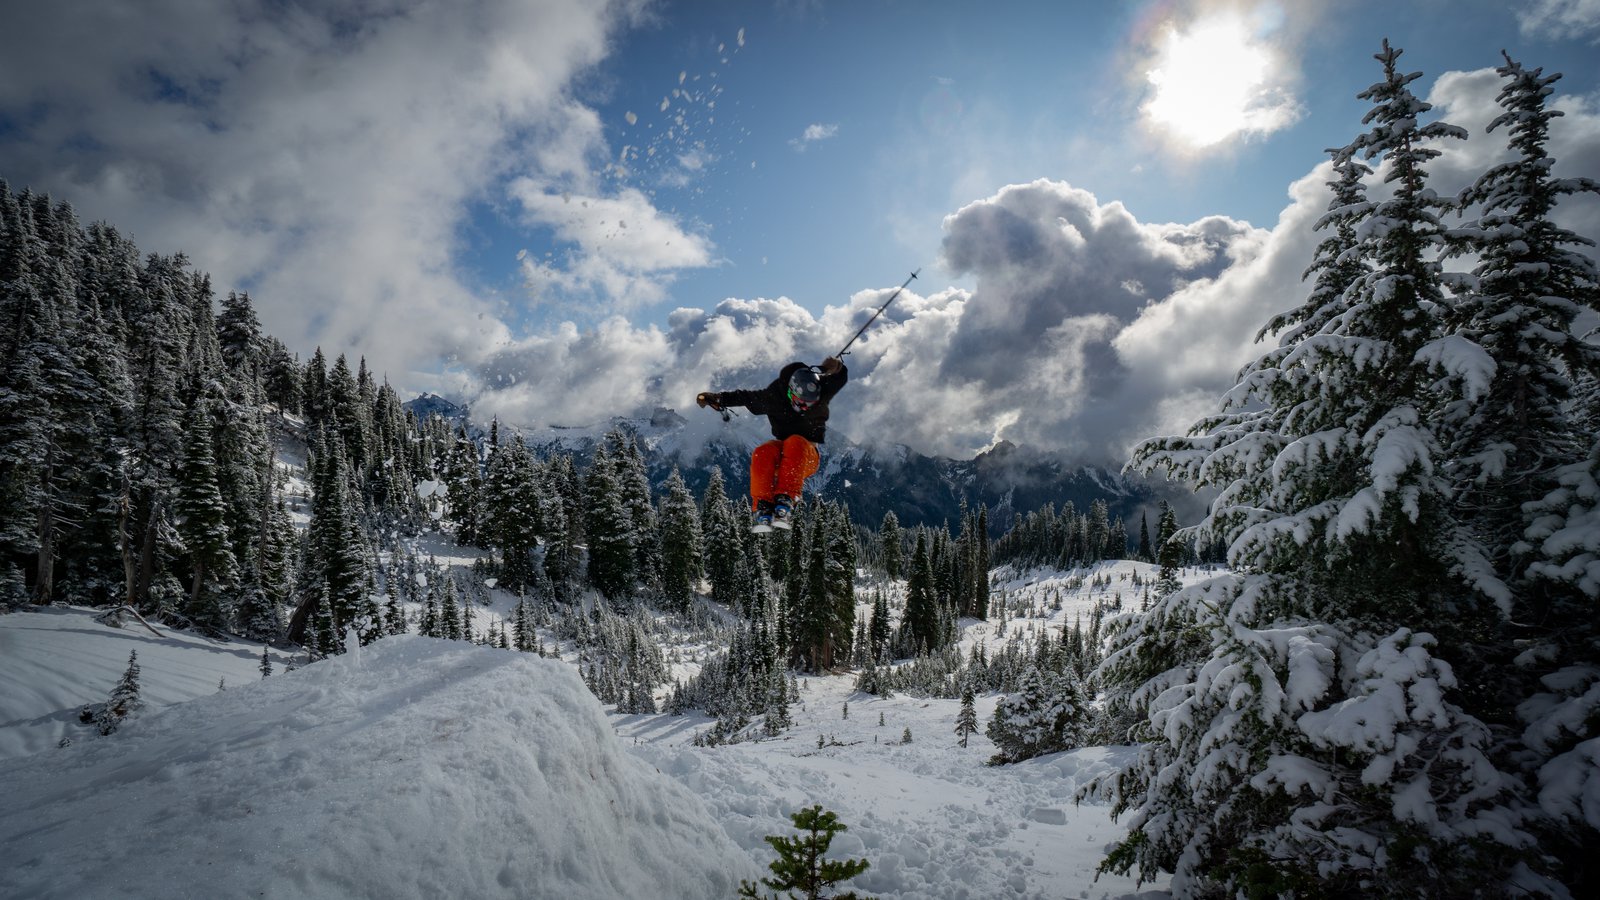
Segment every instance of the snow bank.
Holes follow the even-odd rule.
[[[169,897],[254,898],[347,897],[394,898],[561,896],[567,898],[731,896],[741,877],[757,877],[756,867],[685,789],[622,750],[605,715],[569,666],[523,654],[404,635],[367,646],[357,659],[339,658],[216,693],[128,723],[118,733],[13,761],[0,775],[0,846],[7,847],[0,897]]]

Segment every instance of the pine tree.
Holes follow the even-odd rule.
[[[818,520],[821,533],[818,538],[825,546],[825,597],[828,619],[827,628],[831,659],[830,665],[842,665],[851,655],[855,616],[854,578],[856,569],[856,544],[847,508],[837,504],[824,504],[818,511]]]
[[[1156,593],[1162,595],[1174,593],[1181,588],[1179,570],[1183,562],[1184,549],[1176,538],[1178,527],[1175,511],[1164,499],[1161,503],[1161,513],[1158,520],[1156,546],[1156,560],[1160,567],[1156,585]]]
[[[437,601],[437,587],[431,580],[426,590],[426,594],[419,622],[419,634],[424,637],[439,638],[444,636]]]
[[[976,569],[974,576],[976,582],[971,614],[978,619],[988,619],[990,604],[990,574],[992,563],[992,554],[989,536],[989,519],[986,505],[980,504],[977,521],[977,549]]]
[[[319,345],[314,351],[301,377],[303,397],[303,407],[308,426],[313,428],[329,427],[334,424],[331,398],[328,385],[328,369],[326,359]]]
[[[1508,784],[1485,753],[1490,730],[1453,699],[1456,678],[1430,629],[1445,622],[1463,587],[1451,571],[1469,545],[1451,519],[1429,364],[1446,306],[1436,254],[1446,239],[1424,171],[1437,139],[1463,136],[1458,128],[1419,121],[1430,107],[1410,93],[1395,50],[1384,43],[1382,80],[1359,96],[1373,102],[1369,131],[1335,154],[1334,205],[1319,226],[1336,230],[1317,250],[1315,287],[1301,308],[1268,324],[1283,330],[1277,346],[1244,370],[1220,413],[1197,424],[1188,438],[1157,438],[1135,450],[1137,467],[1166,469],[1198,487],[1220,488],[1209,514],[1190,534],[1226,539],[1234,571],[1158,599],[1148,613],[1114,623],[1112,651],[1101,668],[1115,703],[1131,702],[1148,713],[1140,758],[1112,786],[1116,812],[1134,810],[1133,830],[1104,865],[1111,870],[1171,871],[1177,893],[1470,894],[1509,875],[1509,846],[1529,846],[1508,806]],[[1391,198],[1353,203],[1353,155],[1382,160]],[[1406,849],[1374,857],[1377,847]]]
[[[451,640],[462,640],[467,638],[461,627],[462,620],[454,580],[447,577],[443,582],[439,619],[440,637]]]
[[[876,661],[882,658],[887,650],[891,636],[891,624],[887,596],[880,590],[875,593],[873,610],[869,628],[870,651],[871,661]]]
[[[263,645],[263,650],[260,664],[258,668],[263,678],[270,677],[273,673],[273,668],[267,647]]]
[[[222,311],[216,318],[218,338],[224,361],[231,369],[249,372],[255,371],[261,363],[264,350],[260,325],[248,293],[229,292],[222,304]]]
[[[301,414],[304,408],[303,371],[297,359],[279,339],[266,337],[263,351],[262,374],[262,385],[266,399],[277,406],[282,413]]]
[[[860,900],[854,892],[839,894],[822,893],[868,870],[870,864],[863,859],[829,860],[823,859],[835,835],[847,830],[834,813],[825,811],[818,804],[790,815],[795,828],[803,833],[800,837],[768,836],[764,839],[778,853],[778,859],[768,865],[774,876],[762,878],[761,883],[766,887],[810,900],[831,897],[835,900]],[[748,881],[742,881],[739,894],[741,898],[759,898],[758,885]]]
[[[202,401],[194,406],[187,421],[188,432],[175,500],[176,526],[189,556],[192,579],[185,614],[195,625],[218,632],[230,626],[231,610],[220,593],[232,584],[236,564],[227,526],[228,510],[217,484],[217,469],[213,453],[211,415]]]
[[[938,621],[937,599],[934,590],[933,570],[929,554],[925,532],[919,531],[912,557],[906,591],[906,605],[903,626],[909,644],[908,648],[912,653],[937,650],[942,644]]]
[[[968,747],[968,737],[979,729],[975,708],[975,699],[971,684],[965,684],[962,691],[961,705],[955,725],[955,732],[958,737],[959,745],[963,748]]]
[[[609,600],[616,601],[631,596],[636,576],[636,538],[633,515],[629,511],[623,489],[618,479],[615,461],[603,447],[595,456],[587,476],[585,486],[586,511],[584,532],[588,540],[588,574],[590,582]]]
[[[327,426],[339,437],[339,446],[346,452],[345,463],[351,472],[363,472],[369,463],[370,439],[369,407],[362,402],[361,387],[349,367],[344,354],[340,354],[329,371],[327,379],[327,401],[330,420]]]
[[[787,682],[782,668],[774,665],[767,676],[764,690],[765,700],[764,732],[769,736],[776,736],[793,724],[789,709],[790,699]]]
[[[514,436],[503,442],[490,458],[482,486],[481,507],[486,515],[478,539],[501,552],[501,581],[507,589],[520,590],[532,584],[535,576],[533,556],[541,529],[539,519],[541,505],[533,462],[520,436]]]
[[[721,467],[713,467],[703,496],[701,516],[704,541],[705,575],[710,584],[712,600],[730,607],[735,606],[735,570],[742,556],[741,530],[743,520],[735,512],[726,493]]]
[[[108,735],[114,732],[125,719],[143,706],[140,683],[141,669],[137,662],[137,651],[131,651],[128,666],[111,693],[109,700],[95,714],[94,721],[100,734]]]
[[[449,516],[455,526],[457,544],[476,545],[480,542],[479,523],[482,517],[482,479],[478,448],[461,428],[457,432],[445,464],[444,479],[447,486]]]
[[[1017,692],[1001,699],[986,731],[987,736],[996,743],[997,753],[990,759],[991,764],[1011,763],[1076,747],[1088,714],[1088,699],[1082,685],[1071,675],[1060,675],[1030,664],[1023,674]]]
[[[1574,799],[1600,784],[1582,748],[1600,735],[1600,671],[1593,666],[1600,639],[1594,611],[1600,580],[1578,574],[1600,549],[1600,530],[1593,527],[1600,446],[1594,422],[1582,418],[1578,384],[1600,378],[1600,348],[1573,329],[1580,314],[1600,312],[1600,281],[1591,251],[1595,243],[1556,224],[1551,217],[1562,197],[1600,191],[1592,178],[1555,178],[1547,146],[1550,125],[1561,113],[1546,104],[1560,75],[1525,68],[1508,57],[1497,71],[1504,81],[1497,101],[1504,110],[1487,128],[1506,131],[1512,159],[1485,172],[1458,198],[1459,209],[1476,213],[1457,252],[1476,254],[1473,279],[1447,310],[1453,340],[1431,356],[1454,398],[1442,418],[1453,464],[1448,469],[1474,555],[1458,567],[1481,601],[1461,604],[1440,631],[1464,645],[1456,669],[1469,672],[1463,705],[1487,722],[1520,721],[1524,728],[1503,738],[1499,756],[1540,801],[1530,813],[1540,846],[1560,860],[1553,872],[1574,889],[1600,844],[1600,814],[1579,815]]]
[[[879,531],[879,541],[882,553],[886,576],[892,580],[897,580],[901,577],[902,556],[903,552],[901,528],[897,517],[892,510],[885,513]]]
[[[800,652],[806,671],[821,673],[833,665],[832,610],[829,595],[827,544],[825,525],[821,516],[814,516],[808,534],[809,559],[802,573],[794,573],[790,577],[798,583],[803,583],[800,605],[791,612],[795,644]]]
[[[669,609],[684,613],[688,612],[695,588],[702,575],[702,539],[698,508],[679,471],[675,466],[665,484],[666,496],[661,507],[660,517],[661,579],[663,595]]]
[[[326,586],[328,610],[334,633],[339,634],[358,620],[363,620],[362,643],[376,639],[381,631],[381,617],[370,595],[371,578],[363,535],[357,521],[351,495],[346,458],[338,435],[319,430],[312,452],[313,490],[311,517],[306,534],[307,551],[302,573],[302,584]],[[299,640],[299,633],[292,624],[290,640]]]
[[[565,599],[571,583],[576,580],[580,545],[584,539],[583,495],[581,482],[569,456],[557,455],[548,460],[543,471],[543,493],[541,497],[541,517],[545,532],[544,568],[556,599]]]

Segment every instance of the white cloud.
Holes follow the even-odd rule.
[[[246,285],[257,300],[265,327],[295,347],[364,352],[379,371],[429,370],[440,353],[471,359],[511,336],[496,307],[467,282],[454,263],[472,203],[502,203],[508,176],[517,175],[599,196],[595,159],[607,156],[595,114],[565,93],[574,75],[603,59],[610,36],[639,12],[639,2],[381,0],[358,11],[338,3],[121,3],[26,4],[10,12],[0,35],[0,112],[14,123],[0,138],[6,178],[73,202],[84,218],[109,220],[147,251],[187,252],[222,291]],[[634,196],[609,198],[630,228],[608,239],[597,222],[573,226],[582,246],[595,252],[564,278],[608,281],[608,296],[639,297],[674,259],[693,265],[706,258],[704,244],[676,229]],[[648,243],[668,234],[678,249],[662,253]],[[618,242],[646,257],[629,261]]]
[[[625,188],[612,197],[585,196],[566,192],[557,194],[530,178],[521,178],[509,190],[522,207],[527,225],[549,229],[558,240],[574,248],[560,264],[523,257],[522,271],[534,303],[552,302],[559,304],[601,300],[608,309],[628,310],[665,300],[674,270],[711,265],[710,244],[704,237],[684,231],[675,220],[659,212],[642,192]]]
[[[1328,163],[1311,160],[1312,171],[1288,187],[1287,205],[1270,231],[1215,216],[1188,223],[1141,223],[1125,207],[1056,181],[1011,185],[946,217],[943,267],[975,284],[972,290],[905,291],[851,349],[851,382],[834,406],[833,427],[855,440],[904,443],[922,451],[966,457],[1002,438],[1110,465],[1120,465],[1132,443],[1151,435],[1177,433],[1213,410],[1240,367],[1266,348],[1253,340],[1269,317],[1302,301],[1308,288],[1300,278],[1321,235],[1311,229],[1327,205]],[[857,293],[848,302],[814,315],[788,299],[728,299],[711,310],[679,309],[665,332],[618,326],[609,334],[566,331],[550,342],[527,352],[564,372],[561,390],[518,393],[520,421],[542,422],[573,413],[574,398],[605,397],[605,404],[635,402],[634,412],[661,405],[683,410],[701,437],[721,428],[720,419],[691,408],[697,390],[760,386],[792,358],[815,362],[836,351],[887,298],[893,285]],[[1505,155],[1504,134],[1482,132],[1495,113],[1499,79],[1490,71],[1442,75],[1429,95],[1437,117],[1471,129],[1472,140],[1449,143],[1429,167],[1435,191],[1448,195]],[[1600,171],[1600,115],[1580,98],[1555,97],[1567,114],[1551,127],[1557,175]],[[1581,234],[1600,235],[1600,201],[1583,196],[1564,199],[1558,218]],[[620,383],[594,361],[606,356],[591,345],[609,340],[626,349],[627,381]],[[624,409],[595,404],[589,422]],[[930,285],[935,273],[925,272],[914,288]]]
[[[1600,0],[1534,0],[1528,6],[1518,11],[1517,16],[1522,34],[1531,37],[1557,39],[1578,37],[1600,40]]]
[[[838,124],[812,124],[807,127],[799,138],[790,139],[789,144],[800,152],[804,152],[810,144],[820,141],[830,139],[837,136],[839,128]]]

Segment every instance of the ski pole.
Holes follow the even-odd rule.
[[[920,270],[914,270],[909,276],[874,313],[862,327],[856,333],[839,353],[835,354],[835,358],[842,358],[848,352],[850,347],[887,308],[909,284],[913,280],[917,278]]]

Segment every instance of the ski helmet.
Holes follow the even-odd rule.
[[[820,382],[817,375],[812,369],[803,367],[794,372],[789,379],[788,390],[787,394],[792,406],[798,410],[804,410],[812,406],[820,400]]]

